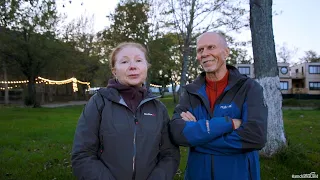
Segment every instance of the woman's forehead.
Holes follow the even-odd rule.
[[[117,56],[118,57],[129,56],[127,57],[136,56],[143,56],[144,58],[145,54],[143,51],[136,47],[128,46],[123,48],[117,53],[116,57]]]

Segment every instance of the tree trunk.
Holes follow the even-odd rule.
[[[178,103],[177,102],[176,97],[176,91],[175,93],[176,87],[176,82],[175,84],[172,78],[173,77],[172,73],[170,73],[171,75],[171,79],[170,77],[172,90],[173,100],[174,104]]]
[[[184,88],[185,84],[186,86],[187,79],[186,75],[188,70],[188,65],[189,61],[188,57],[189,57],[188,53],[188,49],[189,45],[187,44],[184,45],[183,55],[182,70],[181,74],[180,87],[180,95],[183,94]]]
[[[41,85],[40,85],[42,90],[41,91],[41,104],[45,104],[45,83],[41,83]]]
[[[184,93],[182,92],[185,91],[184,86],[185,86],[187,81],[187,77],[186,76],[188,71],[189,57],[189,48],[190,48],[192,32],[194,20],[195,10],[196,0],[192,0],[191,5],[190,15],[190,19],[188,23],[186,35],[184,40],[183,53],[182,71],[181,75],[180,86],[180,92],[179,90],[180,95]]]
[[[35,88],[36,83],[35,81],[35,77],[29,77],[28,80],[29,81],[28,84],[28,94],[25,100],[25,104],[28,105],[33,105],[33,107],[40,107],[40,103],[37,101],[36,92],[36,86]]]
[[[267,143],[265,147],[261,150],[261,154],[267,156],[271,156],[276,153],[281,149],[286,146],[286,139],[284,133],[284,128],[282,116],[282,98],[280,90],[280,81],[278,76],[279,72],[278,71],[273,32],[272,21],[272,0],[250,0],[250,27],[251,31],[253,52],[254,60],[254,68],[255,76],[257,80],[263,88],[264,92],[264,96],[265,102],[268,107],[268,124]]]
[[[48,88],[48,100],[49,102],[53,102],[53,86],[55,85],[50,85],[49,83]]]
[[[8,85],[7,83],[3,84],[5,85],[5,93],[4,102],[7,106],[9,103],[9,92]],[[7,70],[6,63],[3,59],[3,67],[4,77],[4,81],[6,82],[8,81],[7,74]]]

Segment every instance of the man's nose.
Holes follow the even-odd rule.
[[[202,58],[208,57],[209,54],[207,50],[205,49],[204,49],[201,55]]]

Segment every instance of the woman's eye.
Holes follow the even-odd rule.
[[[142,60],[140,59],[135,60],[138,62],[142,62]]]
[[[124,64],[128,62],[129,61],[122,61],[121,64]]]

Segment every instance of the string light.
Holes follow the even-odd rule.
[[[5,90],[5,88],[1,87],[0,90]],[[8,89],[13,89],[13,87],[8,87]]]
[[[27,80],[25,81],[0,81],[0,84],[23,84],[29,82]]]
[[[150,84],[150,86],[157,88],[163,87],[160,85]]]
[[[42,81],[47,83],[50,84],[62,85],[67,84],[73,82],[73,78],[71,78],[64,80],[60,81],[52,80],[44,78],[43,78],[39,76],[38,79],[42,80]]]
[[[90,85],[90,82],[83,82],[79,80],[76,81],[81,84]]]
[[[72,83],[73,91],[76,92],[78,91],[78,88],[77,83],[83,84],[88,86],[88,90],[90,87],[90,82],[85,82],[78,80],[77,79],[73,77],[68,79],[59,81],[55,80],[51,80],[49,79],[43,78],[39,76],[39,77],[36,78],[36,84],[43,83],[51,85],[55,84],[56,85],[63,85],[67,84]],[[23,81],[0,81],[0,84],[24,84],[30,82],[27,80]],[[2,87],[1,89],[3,89]]]
[[[152,87],[158,88],[163,87],[161,85],[151,84],[149,85]],[[172,86],[170,85],[166,85],[167,88]]]

